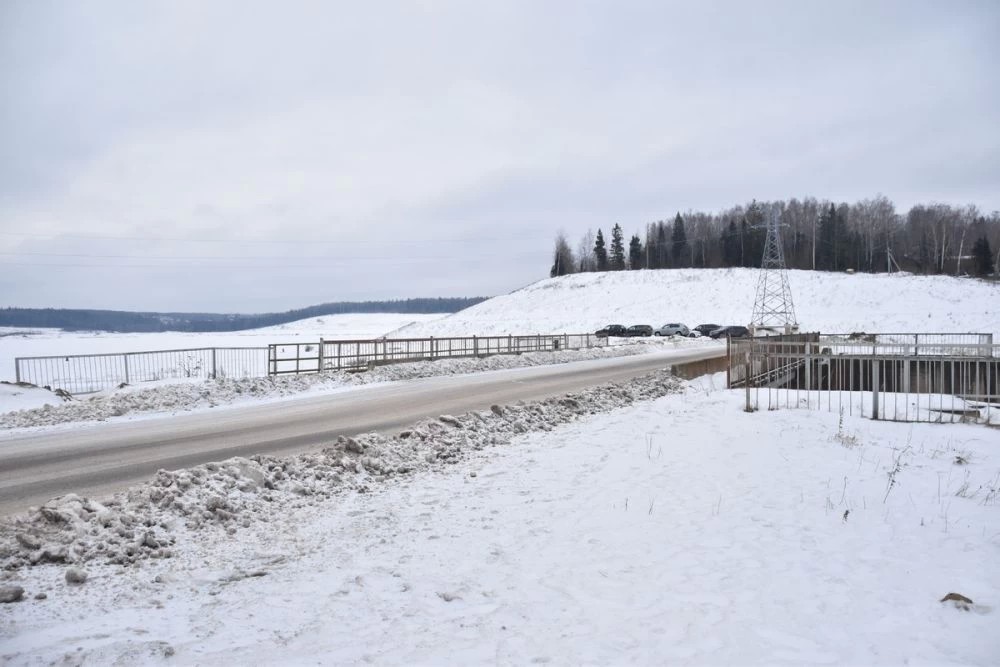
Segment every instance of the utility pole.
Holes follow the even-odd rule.
[[[795,314],[780,235],[780,225],[777,211],[772,206],[767,215],[766,229],[767,233],[762,263],[759,275],[751,325],[752,329],[776,330],[783,333],[791,333],[799,331]]]

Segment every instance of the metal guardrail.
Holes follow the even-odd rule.
[[[164,380],[263,377],[267,371],[267,347],[240,347],[236,348],[197,348],[85,355],[70,355],[35,357],[20,357],[15,359],[15,381],[64,390],[72,394],[92,393],[122,385]]]
[[[263,377],[283,374],[366,368],[373,365],[430,359],[480,356],[603,346],[607,341],[590,334],[545,335],[410,339],[330,340],[308,343],[271,344],[267,347],[197,348],[83,355],[68,355],[15,358],[15,381],[66,391],[72,394],[88,394],[123,385],[165,380]]]
[[[321,340],[317,343],[303,343],[271,344],[268,349],[268,375],[311,373],[333,370],[356,370],[376,365],[448,358],[477,357],[495,355],[519,354],[527,352],[568,350],[603,346],[607,344],[607,339],[588,334],[537,335],[433,338],[350,340]]]
[[[988,353],[994,342],[992,334],[967,333],[963,334],[945,333],[914,334],[904,333],[856,334],[823,334],[821,338],[824,345],[836,353],[865,354],[888,354],[912,356],[944,355],[979,356],[984,352]]]
[[[1000,424],[1000,345],[994,345],[989,334],[968,334],[946,339],[903,339],[881,338],[861,344],[833,337],[816,335],[813,341],[792,341],[779,337],[731,341],[729,347],[729,386],[746,389],[746,410],[789,408],[822,409],[884,420],[937,422],[968,421]]]

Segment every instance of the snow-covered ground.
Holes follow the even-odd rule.
[[[392,334],[409,336],[569,332],[593,331],[610,323],[660,325],[677,321],[692,326],[703,323],[746,324],[751,318],[758,272],[752,269],[679,269],[578,274],[540,281],[507,295],[499,296],[439,320],[414,324]],[[841,332],[959,332],[1000,333],[1000,284],[955,277],[788,271],[798,319],[803,331]]]
[[[269,344],[304,340],[335,339],[366,339],[379,337],[410,323],[424,323],[441,318],[441,314],[410,314],[374,313],[333,315],[307,319],[270,327],[232,332],[189,333],[185,332],[139,333],[68,332],[57,329],[27,329],[0,327],[0,379],[14,380],[14,357],[115,353],[157,350],[214,347],[265,347]]]
[[[323,453],[280,459],[264,457],[166,474],[103,508],[70,497],[3,534],[7,567],[44,549],[58,557],[53,535],[70,536],[63,554],[88,573],[86,584],[66,583],[67,565],[53,564],[7,570],[4,585],[24,588],[24,601],[0,606],[0,658],[10,664],[297,664],[321,662],[331,664],[996,664],[1000,643],[995,627],[1000,594],[1000,430],[968,425],[899,425],[803,410],[744,413],[741,393],[722,390],[720,375],[682,385],[659,376],[546,402],[424,422],[398,438],[370,437],[340,441]],[[967,610],[940,599],[951,592],[973,599]]]

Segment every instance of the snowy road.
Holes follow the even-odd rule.
[[[721,357],[725,350],[713,348],[652,353],[647,355],[498,371],[462,376],[439,377],[358,388],[338,394],[264,403],[255,406],[215,410],[163,419],[99,425],[0,441],[0,515],[10,514],[67,492],[95,495],[107,494],[149,477],[159,469],[175,469],[236,456],[290,453],[321,447],[340,436],[373,431],[391,431],[428,416],[486,408],[492,404],[544,398],[649,372],[667,365]]]

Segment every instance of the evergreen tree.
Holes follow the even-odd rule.
[[[643,250],[641,240],[637,234],[632,236],[629,245],[629,268],[633,270],[639,269],[643,267]]]
[[[747,267],[751,266],[750,259],[750,247],[749,249],[750,238],[749,227],[745,216],[741,221],[738,231],[739,255],[739,265],[743,267]]]
[[[596,258],[596,271],[608,271],[608,255],[602,231],[599,228],[598,230],[594,247],[594,254]]]
[[[677,267],[685,267],[689,265],[689,259],[688,255],[689,251],[687,239],[684,224],[684,220],[678,212],[674,220],[671,238],[671,244],[673,265]]]
[[[573,273],[575,269],[575,258],[564,234],[560,233],[557,237],[555,247],[553,264],[550,273],[550,277],[555,277]]]
[[[735,220],[730,219],[728,226],[724,228],[721,239],[722,251],[722,262],[724,266],[732,267],[741,265],[739,233]]]
[[[656,268],[667,268],[670,266],[669,257],[669,243],[667,238],[666,225],[664,221],[657,222],[657,240],[656,245],[657,249]]]
[[[817,255],[817,269],[832,271],[842,270],[853,264],[857,265],[856,253],[853,247],[861,245],[861,239],[848,231],[845,214],[846,210],[840,212],[832,203],[820,218],[819,245]]]
[[[837,269],[837,260],[836,256],[837,242],[836,236],[837,230],[836,220],[837,216],[835,207],[832,203],[829,208],[821,215],[819,226],[819,246],[817,252],[817,269],[831,271]]]
[[[760,204],[753,200],[747,210],[744,220],[745,227],[743,231],[745,236],[744,241],[745,248],[744,257],[744,266],[753,267],[760,267],[762,264],[766,235],[764,212]]]
[[[623,233],[620,225],[616,223],[613,228],[612,235],[610,262],[610,269],[616,271],[625,269],[625,254],[623,237]]]
[[[645,251],[645,268],[650,269],[657,268],[658,247],[656,241],[657,228],[655,223],[647,225]]]
[[[972,249],[974,272],[976,276],[985,276],[991,274],[994,269],[993,254],[988,240],[984,235],[975,242]]]

